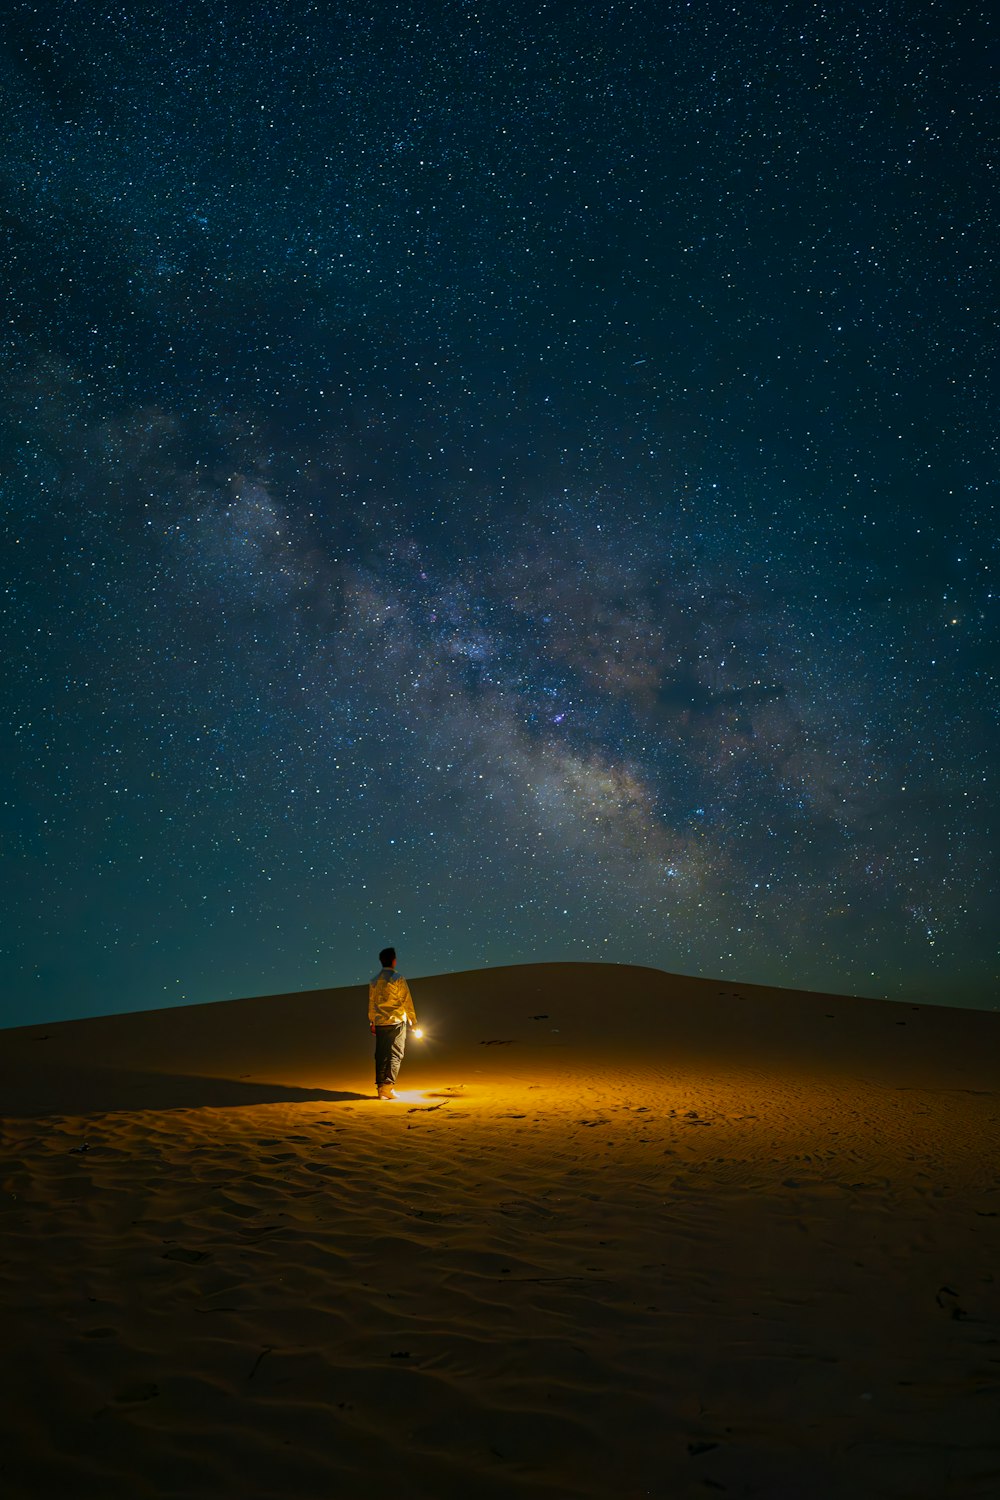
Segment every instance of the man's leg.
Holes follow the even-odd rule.
[[[392,1073],[391,1050],[396,1026],[375,1026],[375,1079],[377,1088],[392,1085]]]
[[[400,1022],[397,1027],[385,1028],[394,1033],[391,1041],[389,1063],[389,1084],[394,1085],[402,1062],[405,1049],[407,1026],[405,1022]]]

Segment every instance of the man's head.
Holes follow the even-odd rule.
[[[387,947],[380,951],[379,956],[380,962],[382,966],[391,968],[395,966],[397,958],[395,949],[391,947]]]

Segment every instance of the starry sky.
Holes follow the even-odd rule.
[[[3,320],[0,440],[5,569],[2,1024],[361,982],[391,941],[407,975],[564,958],[636,963],[722,979],[983,1007],[997,1003],[996,621],[994,187],[997,36],[986,1],[649,0],[645,3],[174,1],[8,0],[0,26]]]

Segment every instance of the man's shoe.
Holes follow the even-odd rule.
[[[390,1086],[380,1086],[378,1090],[378,1098],[381,1100],[392,1100],[397,1097],[394,1089]]]

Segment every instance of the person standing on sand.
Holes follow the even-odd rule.
[[[375,1070],[378,1099],[389,1100],[396,1098],[394,1086],[404,1054],[407,1029],[416,1027],[416,1017],[407,979],[396,971],[397,956],[394,948],[388,947],[380,951],[381,971],[369,982],[369,1015],[370,1029],[375,1038]]]

